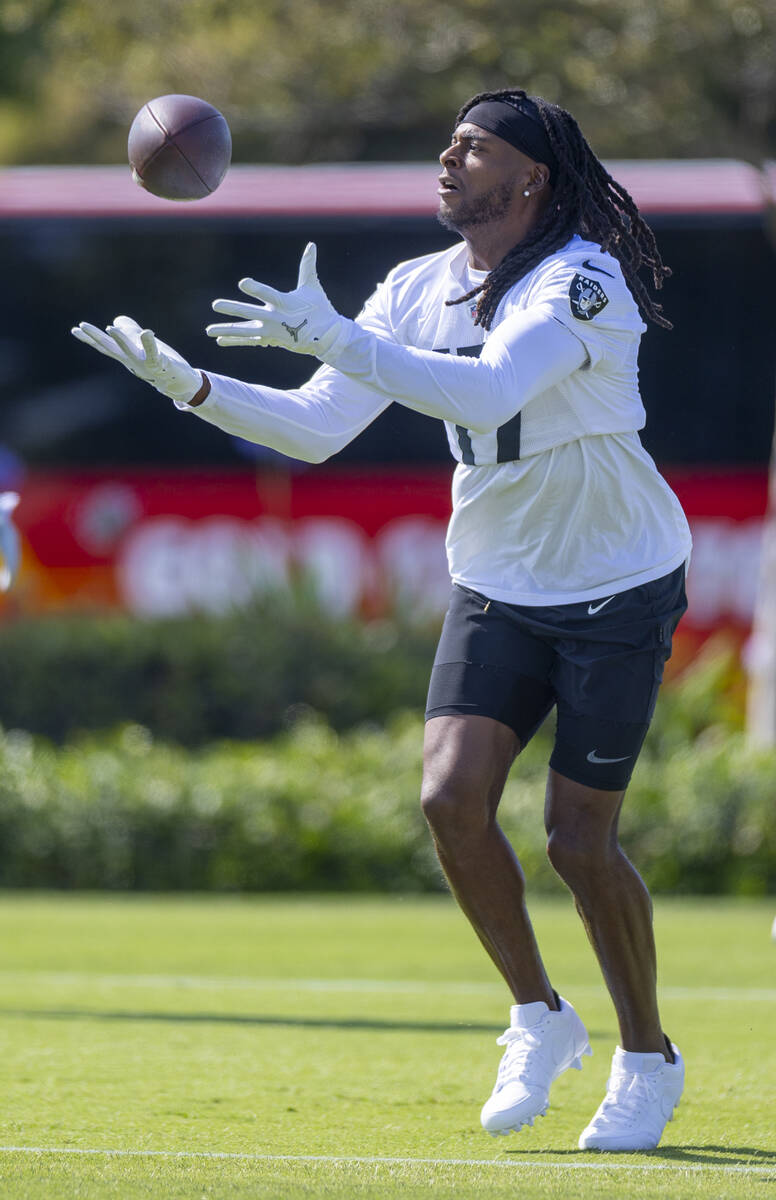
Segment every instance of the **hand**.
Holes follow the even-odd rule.
[[[181,403],[190,401],[202,387],[203,379],[199,371],[192,367],[174,350],[156,337],[150,329],[142,329],[132,318],[120,315],[104,331],[84,321],[70,331],[80,341],[122,364],[126,369],[170,398]]]
[[[208,336],[216,338],[219,346],[277,346],[299,353],[323,357],[348,335],[350,323],[333,308],[317,277],[315,244],[309,242],[301,258],[296,289],[288,293],[283,293],[249,278],[242,279],[238,285],[241,291],[261,301],[260,305],[219,299],[212,303],[214,311],[243,319],[233,324],[216,324],[206,327]]]

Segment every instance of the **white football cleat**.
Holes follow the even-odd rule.
[[[579,1139],[579,1148],[607,1151],[640,1151],[657,1147],[666,1124],[670,1120],[682,1094],[684,1082],[684,1063],[678,1048],[671,1043],[676,1062],[670,1064],[661,1053],[627,1052],[617,1046],[613,1059],[606,1097]]]
[[[497,1080],[492,1094],[482,1109],[481,1122],[485,1130],[495,1136],[517,1131],[525,1124],[533,1125],[534,1117],[545,1114],[549,1103],[549,1089],[553,1081],[568,1068],[582,1069],[581,1057],[592,1053],[585,1027],[571,1005],[560,996],[560,1011],[550,1010],[543,1001],[511,1006],[511,1026],[497,1040],[498,1044],[507,1046],[499,1067]]]

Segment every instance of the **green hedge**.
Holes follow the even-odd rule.
[[[307,719],[273,742],[227,743],[193,752],[155,742],[144,728],[130,725],[114,734],[82,738],[60,749],[18,731],[0,736],[0,886],[155,889],[356,890],[414,890],[438,887],[437,873],[415,800],[418,789],[422,729],[416,716],[395,722],[389,730],[364,730],[341,737],[318,720]]]
[[[334,729],[345,729],[365,720],[383,721],[399,709],[423,706],[438,629],[419,631],[387,622],[367,624],[329,618],[302,597],[279,597],[223,617],[203,616],[143,621],[121,616],[79,616],[18,621],[0,626],[0,726],[42,734],[58,742],[79,731],[109,730],[129,721],[147,727],[155,737],[193,747],[220,738],[254,739],[278,733],[308,708],[323,715]]]
[[[422,707],[435,633],[333,621],[298,602],[265,606],[226,617],[140,623],[117,617],[8,624],[0,634],[0,842],[0,886],[153,889],[280,890],[433,890],[444,886],[417,803],[421,771]],[[679,680],[666,687],[624,807],[622,841],[654,890],[762,894],[776,889],[776,755],[748,749],[742,731],[742,676],[734,655],[709,648]],[[546,861],[541,813],[552,727],[542,730],[511,772],[501,817],[534,887],[560,888]]]
[[[306,720],[272,742],[220,744],[191,753],[155,742],[144,728],[131,725],[110,736],[83,738],[59,749],[17,731],[0,736],[0,886],[149,889],[426,891],[444,886],[417,803],[421,766],[422,721],[417,714],[406,714],[382,729],[366,728],[339,735],[320,721]],[[696,739],[661,754],[662,729],[646,747],[629,792],[621,822],[625,848],[655,891],[761,895],[776,890],[776,754],[748,750],[741,733],[710,725]],[[547,890],[560,887],[546,862],[542,822],[543,800],[550,732],[537,737],[512,771],[502,806],[502,822],[514,841],[532,887]]]

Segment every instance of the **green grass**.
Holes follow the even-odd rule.
[[[0,897],[0,1051],[3,1067],[0,1194],[6,1200],[78,1196],[79,1200],[268,1197],[454,1197],[738,1198],[776,1194],[776,1136],[774,1132],[776,946],[769,937],[776,901],[672,900],[656,904],[664,1024],[685,1054],[689,1074],[685,1098],[658,1151],[640,1155],[587,1155],[576,1149],[577,1136],[601,1099],[616,1034],[612,1011],[571,903],[543,899],[533,916],[555,986],[574,1001],[591,1034],[595,1057],[556,1082],[547,1119],[509,1139],[489,1139],[479,1128],[479,1110],[493,1083],[509,999],[469,929],[448,899],[165,897],[6,893]]]

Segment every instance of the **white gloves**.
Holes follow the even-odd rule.
[[[132,373],[174,401],[185,404],[194,397],[203,385],[203,379],[199,371],[190,366],[177,352],[156,337],[150,329],[142,329],[131,317],[120,316],[104,331],[84,321],[70,331],[79,340],[120,363]]]
[[[300,261],[297,289],[288,293],[283,293],[249,278],[242,279],[238,285],[241,291],[263,302],[259,305],[219,299],[212,303],[214,311],[243,319],[233,324],[216,324],[208,326],[206,331],[221,346],[278,346],[295,352],[324,358],[337,350],[349,340],[352,323],[333,308],[318,279],[316,269],[316,245],[309,242]]]
[[[335,311],[319,282],[316,271],[316,246],[309,242],[300,261],[297,289],[285,294],[251,279],[240,280],[239,289],[263,303],[256,304],[218,299],[212,303],[214,311],[242,319],[234,323],[209,325],[206,332],[222,346],[279,346],[296,352],[320,357],[334,356],[351,338],[353,323]],[[70,331],[77,339],[120,363],[132,373],[178,403],[188,403],[208,384],[199,371],[192,367],[175,351],[127,316],[119,316],[104,330],[83,321]]]

